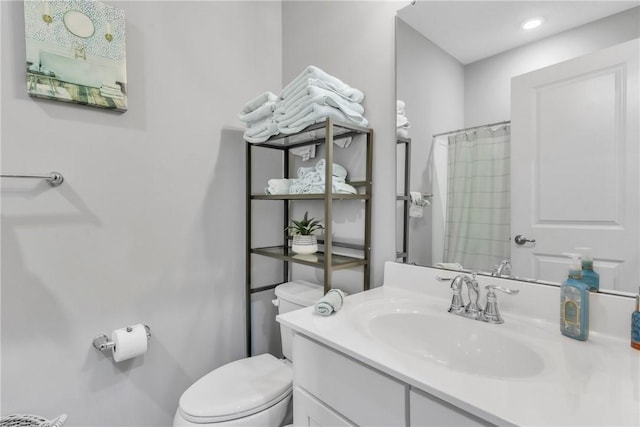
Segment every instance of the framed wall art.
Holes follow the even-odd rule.
[[[125,18],[124,11],[97,1],[79,0],[24,0],[26,51],[26,71],[27,93],[31,96],[113,110],[123,112],[127,110],[126,57],[125,40]]]

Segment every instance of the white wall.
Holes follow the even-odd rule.
[[[396,150],[395,131],[394,50],[394,23],[395,11],[406,4],[401,2],[379,1],[283,1],[283,84],[288,83],[308,65],[315,65],[365,93],[364,107],[369,126],[374,129],[373,180],[372,275],[371,286],[382,285],[383,262],[395,259],[395,154]],[[334,228],[337,236],[340,230],[355,229],[353,224],[361,220],[361,206],[341,208],[337,215],[343,223]],[[350,283],[361,283],[361,275],[345,272],[336,276],[335,286],[348,287]],[[311,280],[320,281],[318,271],[308,272]],[[357,159],[346,159],[348,163],[357,163]]]
[[[640,37],[640,7],[634,8],[547,38],[468,65],[465,71],[465,127],[497,122],[510,119],[510,86],[512,77],[580,56],[636,38]]]
[[[2,414],[25,412],[51,417],[63,412],[69,413],[68,426],[170,426],[180,393],[196,379],[217,366],[244,356],[244,146],[236,113],[244,102],[267,89],[279,90],[282,77],[281,2],[132,2],[108,2],[126,12],[129,109],[125,114],[31,98],[26,95],[23,2],[3,0],[1,7],[2,173],[42,173],[55,170],[65,175],[64,185],[53,189],[33,181],[2,180]],[[146,356],[117,364],[90,346],[94,335],[140,321],[152,327],[153,336]]]
[[[398,98],[406,102],[406,113],[411,125],[409,132],[411,139],[411,190],[426,193],[433,193],[432,184],[429,179],[428,160],[433,135],[442,132],[463,127],[464,119],[464,66],[458,61],[402,20],[398,18],[396,32],[396,72]],[[423,218],[410,218],[409,261],[422,265],[432,265],[432,229],[434,238],[442,240],[443,236],[436,237],[436,234],[443,231],[444,224],[440,227],[432,228],[432,214],[441,207],[436,205],[423,208]]]

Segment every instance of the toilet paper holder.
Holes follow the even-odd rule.
[[[116,345],[108,336],[104,334],[100,334],[93,339],[93,346],[97,349],[101,351],[107,351],[112,349]],[[144,325],[146,333],[147,340],[151,339],[151,331],[149,325]],[[129,333],[132,329],[129,325],[126,329]]]

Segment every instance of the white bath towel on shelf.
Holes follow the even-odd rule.
[[[289,194],[289,190],[290,186],[294,179],[268,179],[268,187],[265,188],[265,194],[276,195]]]
[[[397,128],[397,136],[400,137],[405,138],[409,138],[409,130],[405,128]]]
[[[278,105],[278,100],[274,101],[269,101],[263,104],[254,110],[248,113],[239,113],[238,116],[240,120],[246,123],[250,123],[259,121],[272,116]]]
[[[296,133],[311,125],[322,122],[329,117],[338,122],[347,123],[351,123],[365,127],[369,124],[367,120],[363,115],[356,119],[355,117],[350,119],[338,109],[329,106],[313,104],[311,110],[306,116],[295,122],[285,126],[281,124],[278,125],[278,130],[284,134],[291,134]]]
[[[344,302],[344,298],[346,297],[346,293],[338,289],[332,289],[327,292],[327,294],[323,297],[315,304],[314,308],[314,312],[322,316],[328,316],[335,312],[339,311],[342,307]]]
[[[351,87],[345,84],[342,86],[337,86],[334,84],[318,79],[309,78],[300,82],[287,97],[282,99],[282,106],[284,109],[301,98],[301,97],[309,95],[312,89],[315,88],[323,89],[343,98],[347,101],[357,103],[361,103],[364,99],[364,95],[360,90]]]
[[[316,105],[330,106],[339,110],[350,120],[358,123],[363,117],[364,110],[360,104],[351,103],[339,98],[328,95],[319,95],[317,96],[310,96],[302,98],[288,110],[283,113],[275,113],[274,118],[283,126],[287,126],[303,118],[313,111],[313,106]]]
[[[247,114],[255,110],[264,104],[268,102],[276,101],[278,99],[277,95],[276,95],[269,91],[266,91],[246,103],[241,109],[241,114]]]
[[[297,90],[300,86],[305,84],[307,79],[312,78],[324,81],[333,85],[340,90],[349,88],[342,80],[327,73],[316,66],[311,65],[307,67],[284,88],[281,93],[281,97],[286,99],[288,97]]]
[[[247,127],[245,131],[243,136],[245,140],[251,143],[260,143],[264,142],[272,136],[276,135],[280,132],[278,132],[277,122],[271,118],[267,118],[261,122],[253,124],[249,127]]]

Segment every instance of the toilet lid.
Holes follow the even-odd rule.
[[[179,409],[182,415],[186,420],[196,423],[209,423],[226,421],[251,415],[270,407],[288,396],[292,389],[292,369],[282,361],[268,353],[232,362],[214,370],[197,381],[184,392],[179,402]]]

